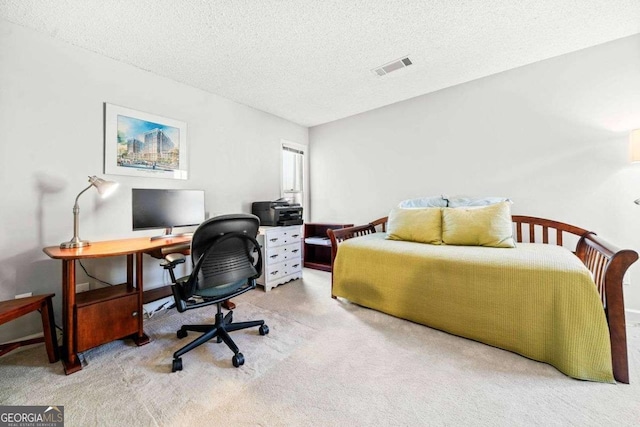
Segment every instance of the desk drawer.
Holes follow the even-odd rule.
[[[77,347],[77,351],[81,352],[105,343],[131,335],[138,332],[138,306],[138,293],[133,293],[86,305],[76,305],[75,312]]]

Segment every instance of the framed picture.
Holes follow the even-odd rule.
[[[188,179],[187,154],[187,140],[186,123],[176,120],[107,103],[105,103],[105,144],[104,173],[109,174],[176,179]]]

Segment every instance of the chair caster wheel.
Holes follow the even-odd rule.
[[[180,371],[183,369],[182,366],[182,360],[181,358],[177,358],[173,360],[172,367],[172,372]]]
[[[233,366],[237,368],[238,367],[244,364],[244,357],[241,352],[232,357],[232,360]]]
[[[264,324],[259,327],[259,334],[263,336],[268,334],[269,332],[269,327],[265,324]]]
[[[188,335],[188,331],[181,329],[177,331],[177,338],[181,339],[187,337]]]

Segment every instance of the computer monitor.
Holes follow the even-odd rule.
[[[205,219],[205,211],[204,190],[170,189],[152,189],[132,188],[132,217],[133,231],[165,228],[165,235],[153,237],[151,239],[174,237],[173,228],[200,225]]]

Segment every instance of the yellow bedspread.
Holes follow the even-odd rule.
[[[553,245],[519,243],[517,248],[498,248],[434,245],[386,240],[383,232],[347,240],[340,244],[333,270],[333,294],[357,304],[520,354],[529,358],[550,364],[569,376],[580,379],[614,383],[609,335],[605,314],[590,273],[580,260],[567,249]]]

